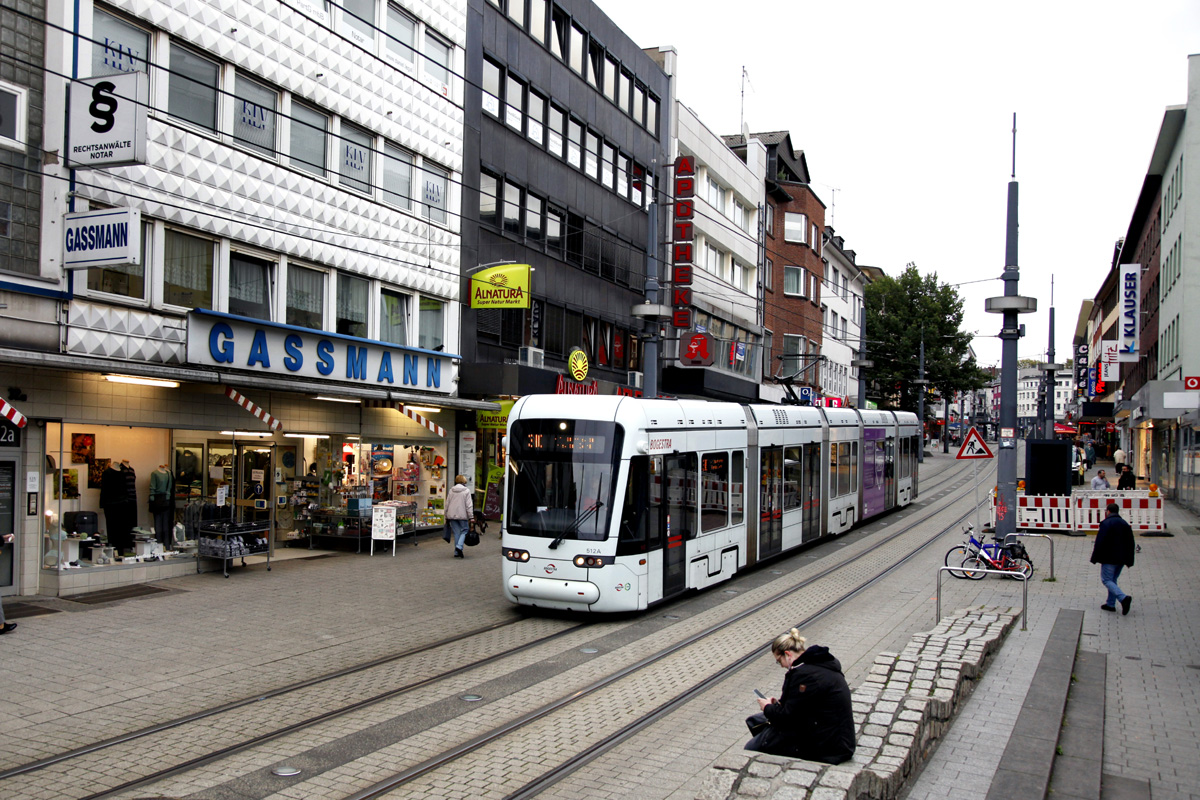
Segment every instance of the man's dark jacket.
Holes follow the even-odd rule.
[[[766,707],[763,712],[772,725],[789,752],[778,752],[778,754],[835,764],[848,760],[854,753],[855,741],[851,694],[839,662],[826,647],[814,645],[805,649],[787,672],[781,696],[777,702]]]
[[[1099,527],[1090,561],[1092,563],[1122,565],[1129,567],[1134,566],[1135,544],[1132,529],[1126,521],[1118,515],[1110,515],[1103,520]]]

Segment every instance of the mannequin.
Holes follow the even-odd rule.
[[[105,514],[108,542],[119,555],[132,547],[132,529],[136,522],[136,506],[129,502],[127,474],[121,463],[114,462],[104,472],[101,478],[100,505]]]
[[[157,541],[161,543],[165,551],[172,549],[173,543],[172,531],[174,523],[175,479],[167,464],[160,464],[150,477],[149,509],[154,520],[153,524]]]

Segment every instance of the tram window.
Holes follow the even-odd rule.
[[[734,451],[731,458],[730,491],[731,524],[739,524],[743,522],[744,516],[745,454],[741,451]]]
[[[829,493],[831,498],[839,496],[838,481],[838,451],[839,445],[835,442],[830,442],[830,449],[829,482]]]
[[[801,452],[800,447],[789,447],[784,449],[784,501],[783,506],[784,510],[798,508],[802,505],[800,489],[802,471]]]
[[[648,543],[648,522],[650,510],[650,484],[649,456],[639,456],[631,459],[618,533],[617,555],[621,555],[646,552]]]
[[[838,452],[837,463],[838,496],[845,495],[851,492],[853,488],[851,477],[852,462],[851,461],[851,443],[847,442],[842,442],[837,445]]]
[[[859,471],[858,467],[859,461],[859,443],[857,441],[849,443],[850,453],[849,461],[850,481],[849,492],[857,492],[859,487]]]
[[[672,454],[666,458],[666,470],[665,474],[667,507],[669,516],[670,536],[681,535],[686,539],[694,538],[697,534],[696,515],[696,475],[697,457],[695,453]]]
[[[728,452],[705,453],[701,458],[700,483],[701,494],[700,501],[701,531],[706,532],[725,527],[728,523],[729,497],[729,463]]]

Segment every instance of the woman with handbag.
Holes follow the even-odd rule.
[[[467,484],[467,477],[461,474],[455,476],[454,485],[447,495],[445,517],[450,526],[455,550],[454,558],[464,558],[463,550],[469,527],[469,522],[473,517],[474,510],[472,493]]]
[[[759,697],[760,712],[745,721],[755,734],[744,749],[838,765],[851,758],[856,746],[851,694],[838,660],[823,646],[806,647],[806,639],[793,628],[774,640],[770,648],[777,663],[787,671],[780,699]]]

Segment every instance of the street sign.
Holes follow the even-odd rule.
[[[964,460],[973,459],[989,459],[994,457],[992,453],[976,429],[977,428],[971,427],[962,444],[955,458]]]
[[[1200,376],[1184,377],[1185,390],[1200,390]]]

